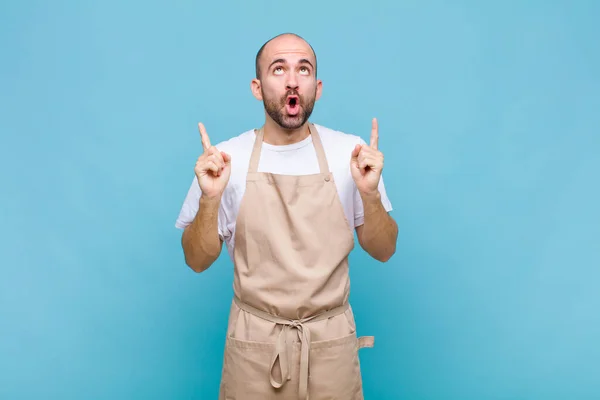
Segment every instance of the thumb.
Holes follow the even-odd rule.
[[[228,154],[224,152],[221,152],[221,154],[225,163],[228,164],[229,164],[231,160],[231,156]]]
[[[358,156],[361,150],[361,147],[358,143],[353,150],[352,153],[352,159],[356,159]]]

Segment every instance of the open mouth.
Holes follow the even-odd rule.
[[[299,106],[299,100],[298,96],[288,96],[286,104],[286,110],[289,116],[294,116],[298,115],[300,107]]]

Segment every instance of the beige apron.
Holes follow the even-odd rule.
[[[219,400],[301,400],[338,399],[349,400],[364,399],[358,353],[359,348],[373,346],[373,337],[357,337],[353,313],[348,303],[349,291],[348,256],[354,245],[354,234],[346,218],[316,127],[309,125],[320,168],[319,174],[296,176],[257,172],[263,139],[263,128],[258,130],[250,161],[245,190],[236,221],[234,260],[234,296],[229,317]]]

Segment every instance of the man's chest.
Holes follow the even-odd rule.
[[[246,186],[247,170],[239,169],[233,170],[227,188],[223,194],[222,203],[226,213],[231,217],[236,216],[243,200],[246,190]],[[336,189],[341,202],[344,204],[352,203],[355,187],[350,170],[350,156],[345,163],[338,159],[327,160],[329,169],[332,173]],[[264,169],[259,168],[259,172],[265,172],[282,175],[306,175],[319,173],[318,159],[314,158],[314,166],[309,157],[305,157],[303,166],[301,161],[290,157],[285,160],[280,160],[283,164],[278,166],[273,164],[268,163],[264,165]],[[308,189],[299,185],[296,190],[300,191]],[[315,193],[313,189],[310,193]]]

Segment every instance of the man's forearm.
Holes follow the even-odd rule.
[[[378,191],[375,195],[361,195],[364,208],[364,224],[361,229],[359,240],[362,247],[366,251],[373,257],[378,260],[384,262],[389,260],[395,252],[398,232],[398,228],[396,223],[393,219],[386,211],[382,203],[380,195]]]
[[[218,233],[218,212],[221,199],[201,197],[198,212],[191,224],[184,231],[182,237],[182,243],[186,264],[196,272],[202,272],[212,265],[220,255],[222,243]]]

